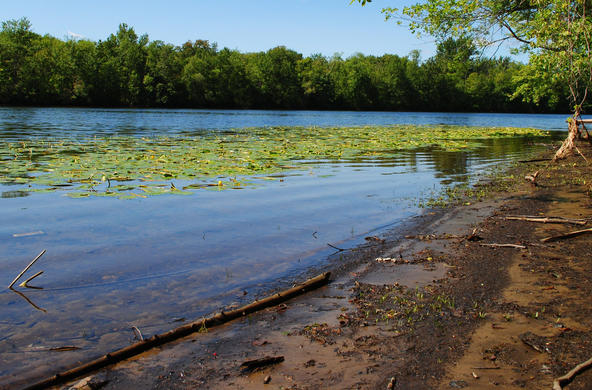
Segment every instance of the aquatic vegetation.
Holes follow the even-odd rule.
[[[327,127],[288,127],[254,128],[225,132],[211,132],[197,137],[107,137],[83,139],[46,139],[32,138],[26,141],[0,142],[0,184],[22,184],[27,190],[44,192],[63,190],[71,197],[105,196],[132,198],[169,194],[185,195],[202,188],[218,189],[239,188],[254,184],[253,179],[269,180],[271,174],[297,169],[304,170],[316,161],[347,161],[397,156],[397,151],[433,147],[448,151],[479,148],[483,139],[511,137],[546,137],[549,132],[533,129],[503,128],[485,128],[454,126],[408,126]]]

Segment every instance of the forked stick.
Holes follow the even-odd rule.
[[[42,256],[46,251],[45,249],[30,262],[28,266],[24,268],[22,272],[16,277],[8,287],[10,289],[12,289],[13,285],[22,277],[24,273],[26,273],[37,260],[42,257]]]

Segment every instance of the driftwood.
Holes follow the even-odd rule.
[[[508,220],[514,220],[532,222],[548,223],[565,224],[586,225],[587,220],[583,219],[569,219],[562,217],[547,216],[547,217],[540,216],[520,215],[513,215],[511,216],[506,216],[505,219]]]
[[[34,263],[41,258],[46,251],[45,249],[30,262],[21,272],[12,282],[8,287],[10,289],[12,289],[13,285],[22,277],[24,273],[29,270]]]
[[[526,249],[526,246],[522,245],[514,244],[504,244],[492,243],[488,244],[482,243],[484,244],[480,244],[481,246],[492,247],[512,248],[521,249]]]
[[[574,119],[579,117],[579,112],[576,112],[573,117],[568,120],[568,135],[557,152],[555,154],[552,161],[556,162],[569,156],[573,153],[574,148],[576,139],[579,134],[579,128],[576,120]]]
[[[262,358],[243,362],[240,367],[242,373],[245,373],[253,371],[259,368],[271,365],[278,364],[284,361],[284,356],[276,356],[274,357],[269,356]]]
[[[562,390],[562,386],[571,382],[574,376],[575,376],[582,371],[588,369],[592,364],[592,358],[582,363],[581,363],[575,367],[566,374],[565,375],[555,379],[553,383],[553,390]]]
[[[592,233],[592,228],[587,228],[589,229],[577,230],[579,231],[574,231],[564,234],[561,235],[548,237],[540,240],[542,242],[552,242],[560,240],[579,236],[588,233]]]
[[[105,355],[99,358],[66,371],[57,374],[26,387],[27,390],[38,389],[43,389],[69,381],[96,370],[116,363],[156,347],[214,326],[220,325],[249,314],[277,304],[310,290],[320,287],[329,281],[330,273],[326,272],[306,281],[299,285],[231,311],[226,312],[222,311],[214,316],[190,323],[162,334],[156,335]]]

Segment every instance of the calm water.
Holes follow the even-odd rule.
[[[518,140],[496,140],[473,152],[445,152],[429,150],[401,153],[398,158],[367,159],[344,162],[321,161],[313,164],[301,163],[301,168],[273,181],[255,180],[259,185],[240,190],[200,191],[191,196],[167,196],[128,200],[109,198],[72,199],[57,193],[34,193],[22,197],[18,186],[0,184],[0,284],[7,286],[18,272],[43,248],[48,251],[31,270],[45,272],[31,284],[42,286],[43,290],[19,289],[22,295],[8,290],[0,290],[0,386],[27,377],[37,377],[68,366],[133,342],[132,325],[141,329],[145,337],[180,325],[183,318],[190,322],[229,304],[248,301],[274,287],[290,284],[307,270],[325,263],[332,252],[326,243],[348,247],[363,241],[364,237],[392,227],[421,212],[417,205],[418,199],[440,189],[444,184],[473,181],[492,168],[540,150],[542,146]],[[566,115],[547,115],[325,112],[162,110],[131,110],[0,108],[0,141],[41,137],[61,138],[94,135],[182,135],[255,126],[317,126],[391,124],[455,124],[485,126],[507,126],[564,129]],[[77,346],[79,351],[51,352],[50,347]]]

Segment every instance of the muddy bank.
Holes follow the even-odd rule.
[[[147,353],[92,376],[90,388],[222,388],[245,389],[271,388],[296,389],[338,388],[385,389],[390,382],[392,388],[408,389],[491,388],[550,388],[553,379],[592,356],[590,294],[592,290],[591,273],[592,234],[550,243],[541,243],[539,239],[582,228],[565,224],[545,224],[504,219],[509,215],[553,215],[582,219],[592,218],[589,177],[591,170],[580,156],[555,165],[539,162],[524,164],[513,172],[514,179],[500,178],[497,183],[488,184],[493,196],[488,200],[420,217],[410,230],[380,237],[386,241],[366,246],[355,252],[337,253],[348,266],[340,268],[331,284],[307,295],[215,329],[211,329]],[[284,356],[284,361],[250,373],[242,373],[239,366],[245,361],[267,356]],[[567,389],[592,388],[592,374],[588,372],[577,377]],[[536,187],[522,181],[523,174],[540,170]],[[512,244],[526,247],[491,247],[482,244]],[[592,149],[581,147],[583,154],[592,155]]]

